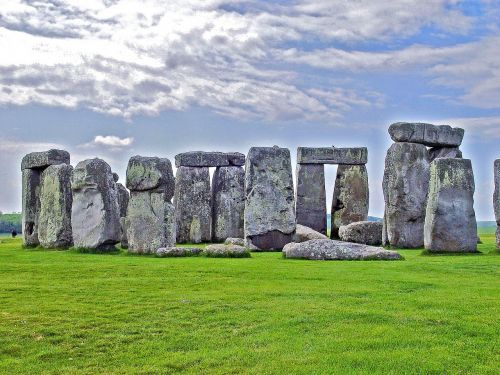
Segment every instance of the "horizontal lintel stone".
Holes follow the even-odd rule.
[[[368,151],[366,147],[348,148],[324,147],[317,148],[309,147],[298,147],[297,152],[297,163],[302,164],[318,164],[361,165],[366,164],[368,157]]]
[[[243,166],[245,163],[245,155],[237,152],[215,152],[194,151],[190,152],[181,153],[175,156],[175,163],[176,167],[184,166],[189,167],[212,167],[235,166]]]

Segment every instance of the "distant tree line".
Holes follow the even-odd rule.
[[[19,233],[21,233],[22,227],[21,220],[21,214],[19,213],[14,213],[4,214],[0,212],[0,233],[10,233],[14,229]]]

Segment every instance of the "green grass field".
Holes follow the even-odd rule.
[[[286,260],[278,253],[254,253],[248,259],[217,259],[201,257],[175,258],[157,258],[141,256],[84,254],[73,251],[23,250],[19,239],[0,238],[0,372],[6,374],[102,374],[225,373],[241,374],[496,374],[500,373],[500,274],[500,256],[494,252],[494,235],[482,234],[481,255],[453,256],[422,256],[419,251],[401,251],[407,260],[391,262],[333,262]]]

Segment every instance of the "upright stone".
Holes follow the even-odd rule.
[[[288,149],[275,147],[251,147],[247,157],[245,171],[245,236],[247,247],[257,250],[277,250],[282,249],[284,245],[292,241],[296,226],[293,181],[292,175],[290,153]]]
[[[296,185],[296,218],[297,224],[303,225],[323,234],[326,234],[327,221],[325,183],[324,168],[324,164],[297,164],[296,175],[297,182]]]
[[[500,249],[500,159],[496,159],[494,163],[494,180],[495,188],[493,198],[494,208],[496,221],[497,225],[496,234],[496,245],[497,249]]]
[[[193,243],[206,242],[211,240],[211,219],[212,213],[211,200],[210,176],[208,167],[186,167],[182,166],[177,169],[176,175],[175,196],[174,200],[176,212],[177,234],[177,243],[185,243],[189,242]]]
[[[40,197],[40,211],[38,223],[39,230],[38,234],[40,245],[46,248],[67,248],[73,245],[71,222],[72,196],[71,185],[71,179],[73,167],[67,164],[60,164],[47,167],[41,174]]]
[[[430,164],[430,180],[425,222],[425,248],[431,252],[477,252],[477,225],[475,216],[473,195],[475,189],[474,178],[471,161],[467,159],[449,158],[438,158]]]
[[[122,183],[116,183],[117,191],[117,195],[120,214],[121,240],[120,241],[122,248],[128,248],[127,232],[125,220],[130,197],[128,191]],[[119,179],[115,179],[115,183],[116,181]]]
[[[214,241],[224,241],[228,238],[234,237],[239,238],[243,237],[244,233],[244,210],[245,204],[244,181],[245,172],[243,168],[238,166],[230,166],[228,167],[218,167],[215,171],[212,180],[212,201],[213,205],[212,228],[212,237]]]
[[[384,230],[384,241],[392,246],[402,248],[416,248],[424,246],[424,230],[425,214],[429,181],[429,162],[427,149],[424,145],[412,143],[394,143],[389,149],[386,157],[383,184],[383,188],[385,203]]]
[[[364,221],[368,220],[369,196],[368,175],[365,165],[338,165],[337,172],[333,196],[331,214],[331,238],[338,238],[338,232],[340,227],[355,222]]]
[[[114,248],[114,245],[120,241],[120,215],[117,194],[117,190],[110,167],[104,160],[96,158],[85,160],[77,164],[73,172],[72,182],[73,200],[71,217],[74,246],[79,248],[109,250]]]
[[[22,219],[23,241],[23,245],[26,247],[34,247],[39,245],[38,230],[38,225],[40,205],[39,195],[41,172],[36,169],[24,169],[22,172]]]

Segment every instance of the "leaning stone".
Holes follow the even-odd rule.
[[[244,258],[251,257],[250,251],[244,247],[236,245],[217,244],[213,244],[205,247],[203,254],[208,257],[235,258]]]
[[[430,162],[438,158],[462,158],[462,154],[461,150],[457,147],[434,147],[429,150],[429,158]]]
[[[460,128],[453,128],[448,125],[436,125],[424,123],[413,123],[400,122],[389,125],[389,134],[394,142],[407,142],[423,144],[423,145],[431,147],[458,147],[462,142],[464,134],[464,129]]]
[[[175,181],[173,176],[172,167],[170,160],[166,158],[151,157],[137,156],[130,157],[128,164],[126,174],[126,185],[129,190],[134,191],[153,191],[159,193],[165,193],[166,200],[170,201],[174,194],[174,189]]]
[[[302,164],[336,164],[343,165],[341,164],[354,165],[362,165],[367,163],[368,155],[367,147],[351,148],[324,147],[320,148],[298,147],[297,152],[297,163]]]
[[[339,228],[339,236],[342,241],[357,243],[375,246],[379,246],[382,244],[382,240],[383,222],[381,221],[377,222],[373,221],[360,221],[362,222],[357,222],[346,225]]]
[[[397,248],[417,248],[424,246],[424,231],[425,211],[429,181],[429,162],[427,149],[424,145],[413,143],[395,143],[389,149],[386,156],[383,186],[385,205],[385,229],[387,237],[387,243]]]
[[[293,237],[293,242],[298,243],[304,242],[309,240],[318,239],[327,239],[329,238],[325,235],[306,226],[297,223],[296,227],[296,231]]]
[[[211,219],[212,215],[209,167],[179,167],[176,173],[175,196],[176,217],[177,229],[177,243],[185,243],[189,242],[194,243],[207,242],[211,240]]]
[[[32,169],[22,169],[22,222],[23,242],[23,246],[28,247],[35,247],[39,245],[38,232],[38,225],[40,206],[39,192],[40,188],[41,174],[40,170]]]
[[[229,245],[234,245],[245,246],[245,240],[242,238],[227,238],[224,242],[224,244]]]
[[[85,160],[78,163],[73,172],[72,183],[73,199],[71,220],[74,244],[77,248],[106,250],[114,249],[114,245],[120,241],[120,214],[118,205],[117,190],[110,167],[104,160],[96,158]]]
[[[244,237],[244,210],[245,204],[244,181],[245,172],[242,167],[234,166],[228,167],[217,167],[212,178],[212,202],[213,206],[212,223],[212,239],[217,242],[222,241],[229,237]]]
[[[36,152],[30,153],[24,156],[21,163],[21,169],[32,169],[45,168],[51,165],[64,164],[70,164],[70,155],[67,151],[63,150],[51,149],[52,150],[41,152]]]
[[[326,234],[327,219],[325,183],[324,168],[324,164],[297,164],[296,173],[296,219],[297,223],[313,229],[319,233]]]
[[[286,243],[291,243],[296,226],[295,215],[294,192],[291,165],[290,153],[288,149],[275,147],[251,147],[247,157],[245,171],[245,193],[246,197],[245,208],[245,238],[247,246],[254,250],[281,250]]]
[[[71,179],[73,167],[67,164],[50,165],[41,173],[40,198],[40,210],[38,222],[38,234],[40,245],[45,248],[67,248],[73,245],[71,221],[72,198],[71,183]]]
[[[375,247],[361,244],[338,241],[326,239],[320,239],[316,240],[312,240],[300,243],[291,243],[286,245],[283,249],[283,254],[285,258],[298,259],[321,260],[398,260],[403,258],[397,252],[393,251],[388,251],[380,247]]]
[[[156,256],[159,257],[182,257],[195,256],[199,255],[202,251],[202,249],[193,247],[165,247],[163,248],[159,248],[156,252]]]
[[[179,154],[175,156],[175,161],[176,167],[186,166],[187,167],[213,167],[236,166],[243,166],[245,163],[245,155],[237,152],[231,152],[227,153],[219,152],[213,152],[193,151]]]
[[[175,210],[173,204],[166,199],[165,193],[152,192],[148,191],[132,191],[129,202],[126,220],[126,234],[129,252],[139,254],[154,254],[158,248],[165,247],[171,247],[175,245],[176,232],[175,227]]]
[[[467,159],[440,158],[431,163],[429,191],[425,222],[425,249],[431,252],[477,252],[477,224],[473,205],[474,201],[473,196],[475,188],[473,171],[471,161]]]
[[[331,213],[331,238],[338,238],[338,231],[341,226],[355,222],[364,221],[368,219],[369,199],[369,193],[368,176],[366,166],[362,165],[340,165],[337,169],[337,173],[333,195]]]

